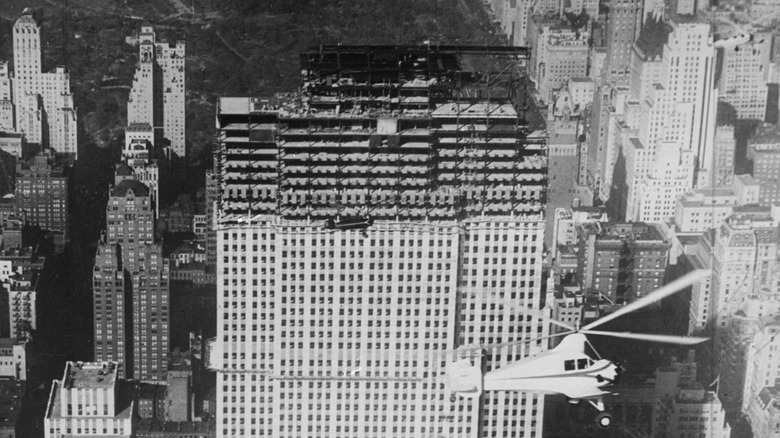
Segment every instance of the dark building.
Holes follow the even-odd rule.
[[[121,375],[143,381],[160,381],[165,379],[169,339],[168,327],[169,303],[169,262],[163,257],[161,244],[154,243],[154,213],[152,199],[149,189],[139,181],[129,179],[120,181],[111,191],[106,214],[107,231],[103,243],[98,250],[94,274],[95,300],[95,328],[96,332],[95,355],[98,360],[119,361]],[[122,336],[120,332],[122,323],[130,330]],[[115,333],[112,337],[108,332],[109,328]],[[113,276],[113,285],[108,283]]]
[[[195,206],[190,194],[180,194],[177,198],[170,206],[163,208],[160,212],[158,227],[159,231],[175,233],[180,232],[189,233],[193,232],[193,219],[196,211]]]
[[[23,432],[19,427],[19,419],[22,409],[22,403],[25,392],[25,382],[13,379],[0,379],[0,438],[12,438],[29,436]]]
[[[586,223],[578,226],[579,241],[578,246],[579,257],[578,270],[578,278],[580,283],[586,290],[595,289],[616,304],[624,304],[646,295],[662,286],[666,271],[668,256],[671,245],[664,237],[656,225],[640,223],[617,224],[603,223]]]
[[[131,305],[127,300],[124,272],[121,268],[121,248],[115,244],[103,244],[98,246],[93,271],[93,309],[95,337],[95,361],[102,362],[112,360],[118,363],[118,373],[120,377],[127,377],[128,362],[129,358],[126,353],[126,349],[131,340],[127,338],[126,325],[128,314],[127,308]]]
[[[136,424],[135,438],[211,438],[216,437],[216,426],[214,421],[210,420],[198,422],[163,422],[148,420],[142,420]]]
[[[17,212],[26,225],[38,227],[43,230],[62,232],[67,239],[68,219],[68,185],[65,165],[56,163],[54,152],[45,151],[38,154],[31,159],[17,164],[15,196]]]
[[[215,225],[215,212],[218,199],[218,187],[216,175],[212,170],[206,171],[206,261],[207,265],[215,267],[217,263],[217,242]]]

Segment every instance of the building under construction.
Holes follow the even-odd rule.
[[[221,99],[219,104],[221,209],[223,221],[259,214],[276,214],[288,219],[300,219],[346,221],[360,218],[414,220],[454,220],[476,215],[528,214],[542,211],[546,185],[546,138],[529,133],[514,103],[525,99],[516,95],[527,53],[525,48],[411,47],[362,47],[334,46],[302,54],[303,91],[270,99]],[[467,71],[466,65],[503,67],[501,71]]]
[[[224,98],[219,101],[217,249],[219,313],[217,336],[209,363],[218,373],[218,436],[331,437],[420,437],[541,436],[543,402],[538,395],[496,392],[473,399],[452,399],[438,379],[444,364],[454,356],[444,352],[463,345],[510,343],[544,336],[546,329],[537,316],[521,315],[513,306],[539,308],[542,289],[543,216],[547,173],[546,134],[529,130],[525,121],[524,76],[528,50],[512,47],[401,46],[321,46],[301,55],[302,86],[299,91],[266,99]],[[488,370],[513,362],[542,347],[538,342],[484,348],[486,354],[478,357]]]

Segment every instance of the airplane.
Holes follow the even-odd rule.
[[[517,343],[534,342],[547,338],[565,336],[559,345],[550,350],[539,353],[483,374],[481,360],[474,364],[469,357],[447,364],[440,379],[454,397],[458,396],[468,399],[478,398],[484,391],[514,391],[544,394],[561,394],[566,396],[569,402],[575,404],[582,400],[589,402],[599,413],[595,420],[599,427],[608,428],[614,419],[604,406],[604,397],[613,394],[608,388],[617,382],[622,371],[621,365],[617,362],[601,358],[587,339],[587,335],[608,336],[619,338],[684,345],[695,345],[709,338],[667,335],[598,331],[592,329],[614,319],[645,307],[678,292],[710,275],[709,270],[697,270],[678,279],[604,317],[577,329],[559,321],[550,319],[551,323],[565,328],[569,331]],[[463,350],[482,350],[496,346],[484,345]],[[595,359],[586,353],[587,345],[597,354]]]

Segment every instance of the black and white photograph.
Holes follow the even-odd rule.
[[[0,438],[772,438],[780,433],[780,0],[0,0]]]

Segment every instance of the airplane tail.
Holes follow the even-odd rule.
[[[481,367],[477,365],[473,365],[469,359],[462,359],[448,364],[445,368],[444,374],[440,376],[440,380],[450,392],[465,398],[473,398],[478,397],[481,393],[483,388],[482,383],[482,374]]]

